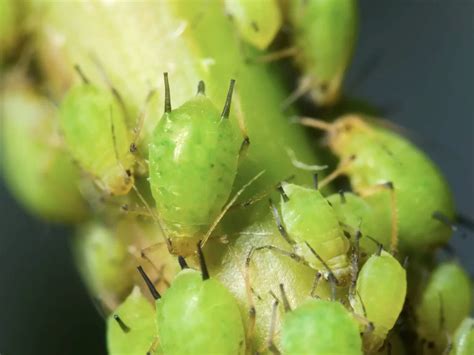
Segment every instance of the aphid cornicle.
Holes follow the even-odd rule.
[[[474,353],[474,318],[466,318],[459,326],[456,331],[454,337],[453,341],[453,345],[450,355],[470,355]]]
[[[194,252],[196,244],[219,214],[230,195],[236,174],[240,148],[242,143],[238,130],[229,119],[231,101],[234,84],[232,79],[222,114],[204,94],[204,83],[200,81],[197,95],[176,109],[171,109],[170,95],[167,74],[165,74],[165,112],[155,129],[149,149],[149,168],[151,191],[156,203],[157,209],[166,231],[174,253],[185,256]]]
[[[83,83],[72,88],[66,95],[61,104],[60,111],[60,122],[66,143],[72,156],[85,171],[90,174],[101,189],[110,194],[115,195],[127,194],[133,185],[134,181],[132,173],[135,160],[129,149],[132,140],[125,121],[123,110],[111,90],[93,84],[81,73]]]
[[[287,355],[294,354],[319,354],[323,355],[342,354],[353,355],[362,354],[362,346],[358,323],[344,307],[340,302],[312,299],[299,306],[294,310],[284,315],[280,334],[281,338],[280,340],[282,353]]]
[[[243,39],[261,50],[266,49],[272,41],[280,28],[282,21],[282,17],[277,0],[261,0],[257,1],[251,0],[225,0],[225,11],[231,18],[238,30],[240,35]]]
[[[466,272],[455,262],[445,262],[437,266],[427,281],[426,285],[418,300],[415,300],[415,311],[417,332],[422,340],[434,342],[436,347],[440,350],[444,350],[448,342],[448,337],[452,335],[463,319],[468,316],[472,308],[472,284]]]
[[[355,313],[368,319],[373,325],[374,329],[364,333],[364,347],[367,352],[374,352],[381,348],[389,331],[392,329],[402,310],[405,299],[407,286],[406,276],[406,272],[397,260],[390,254],[382,250],[381,253],[372,255],[366,262],[361,269],[358,276],[356,284],[355,291],[350,300]]]
[[[312,99],[319,105],[329,105],[334,103],[339,97],[343,77],[352,55],[357,31],[357,0],[314,0],[308,1],[296,0],[288,2],[289,10],[289,19],[294,31],[293,38],[295,46],[295,60],[302,70],[303,75],[295,95],[299,96],[305,93],[309,93]]]
[[[153,285],[146,275],[141,271],[156,301],[156,307],[159,343],[164,354],[213,354],[232,355],[245,353],[246,345],[244,326],[237,302],[233,295],[220,283],[209,276],[202,252],[199,243],[198,252],[202,272],[188,268],[184,258],[180,257],[180,264],[183,269],[176,277],[169,288],[162,297],[158,294]]]
[[[395,133],[379,126],[375,122],[371,124],[360,115],[346,115],[338,119],[332,124],[308,118],[301,118],[301,124],[328,131],[328,143],[330,148],[341,160],[339,172],[348,176],[353,189],[364,197],[366,201],[381,213],[392,217],[394,206],[398,219],[397,223],[401,249],[405,251],[417,251],[429,249],[446,243],[451,234],[451,227],[432,217],[435,213],[439,213],[449,219],[454,219],[454,209],[452,196],[447,183],[439,171],[427,156],[409,142]],[[383,186],[389,187],[395,193],[375,191]],[[396,202],[390,200],[395,196]]]

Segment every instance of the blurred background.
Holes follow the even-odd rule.
[[[473,184],[474,136],[474,69],[474,0],[392,0],[388,1],[360,0],[361,19],[359,38],[353,63],[347,78],[350,88],[350,94],[385,108],[389,119],[408,129],[417,142],[433,159],[445,174],[453,190],[459,213],[474,218],[474,189]],[[33,354],[105,354],[104,326],[84,288],[74,267],[67,237],[72,232],[65,228],[48,225],[26,214],[16,203],[0,180],[0,355]],[[465,267],[474,275],[474,231],[455,233],[451,243]],[[377,61],[363,81],[358,79],[367,66],[376,57]]]

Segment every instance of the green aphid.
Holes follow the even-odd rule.
[[[297,259],[301,259],[317,270],[327,279],[335,278],[336,282],[343,283],[347,280],[351,270],[347,255],[350,247],[350,242],[345,236],[336,214],[331,206],[318,190],[287,183],[282,183],[281,188],[282,195],[280,204],[281,212],[281,222],[278,213],[274,208],[274,214],[283,237],[293,246]]]
[[[139,288],[135,287],[131,293],[127,298],[107,319],[107,347],[109,355],[136,355],[155,354],[159,352],[158,344],[156,342],[157,333],[156,320],[156,313],[154,308],[142,294]]]
[[[162,297],[156,290],[151,282],[140,267],[139,270],[148,285],[153,296],[156,300],[156,306],[159,342],[163,353],[168,355],[181,354],[227,354],[232,355],[245,353],[246,345],[244,326],[237,302],[233,295],[220,283],[209,276],[199,243],[198,250],[202,272],[189,269],[183,257],[179,257],[180,263],[183,269],[173,281],[170,287]]]
[[[397,248],[397,233],[400,239],[400,246],[403,251],[421,251],[434,248],[447,242],[451,236],[452,228],[445,220],[454,220],[454,208],[452,196],[448,185],[438,169],[427,156],[407,140],[395,133],[374,123],[370,123],[361,116],[348,115],[340,118],[332,124],[307,118],[300,119],[302,124],[327,131],[329,147],[341,160],[338,172],[348,176],[353,190],[364,197],[369,204],[380,213],[383,223],[391,219],[397,221],[392,232],[391,248]]]
[[[367,319],[373,325],[374,330],[364,332],[364,347],[366,351],[371,352],[379,350],[383,345],[388,333],[393,327],[401,312],[404,304],[407,288],[406,271],[392,255],[382,250],[381,253],[372,255],[366,262],[361,269],[357,279],[355,291],[351,299],[351,303],[355,313]]]
[[[349,355],[362,354],[362,342],[359,333],[359,327],[358,323],[348,311],[339,302],[313,299],[306,302],[284,316],[280,333],[280,341],[282,354],[295,354],[302,355],[309,354],[329,355],[342,354]]]
[[[79,171],[63,148],[57,125],[57,111],[49,100],[40,96],[27,87],[8,87],[2,94],[0,102],[1,121],[2,125],[1,136],[2,155],[3,159],[2,170],[6,182],[15,196],[23,205],[29,211],[51,221],[62,222],[76,222],[84,219],[88,214],[86,205],[79,190]],[[17,84],[22,79],[15,79]]]
[[[234,81],[231,82],[224,108],[221,114],[204,92],[204,83],[200,81],[197,95],[176,109],[171,109],[169,86],[166,73],[165,76],[165,112],[155,129],[149,148],[149,163],[150,185],[160,219],[163,223],[174,253],[187,256],[194,252],[197,240],[202,239],[212,223],[218,216],[230,195],[236,174],[240,148],[242,141],[239,137],[238,128],[230,121],[229,117]]]
[[[331,105],[339,98],[344,74],[349,64],[353,51],[356,39],[358,21],[357,0],[295,0],[289,2],[289,19],[293,29],[293,40],[296,54],[295,59],[303,74],[298,88],[295,95],[300,95],[308,92],[314,101],[320,105]]]
[[[127,194],[134,184],[133,174],[134,158],[130,151],[132,138],[125,121],[123,108],[111,90],[91,83],[83,76],[83,83],[70,89],[62,101],[60,111],[60,123],[64,138],[71,154],[84,171],[89,174],[99,187],[108,194],[115,195],[122,195]]]
[[[440,350],[444,350],[449,342],[449,338],[454,332],[464,318],[468,317],[472,308],[472,285],[468,275],[456,262],[445,262],[437,266],[432,273],[420,297],[416,302],[415,309],[416,329],[420,338],[428,342],[434,343],[436,348]]]
[[[453,355],[470,355],[474,354],[474,318],[466,318],[459,326],[455,332],[451,352],[448,354]]]
[[[351,236],[355,236],[358,231],[362,234],[359,243],[361,253],[368,256],[374,254],[377,250],[377,242],[382,244],[387,250],[390,246],[390,240],[391,226],[390,221],[386,221],[382,218],[380,218],[378,209],[373,207],[361,197],[352,193],[348,193],[340,192],[341,193],[331,195],[327,198],[342,225],[343,229],[351,234]]]
[[[242,39],[261,50],[266,49],[274,39],[280,28],[282,23],[282,17],[277,0],[225,0],[225,11],[231,18],[237,28]]]
[[[114,308],[119,301],[123,299],[133,287],[135,273],[134,266],[134,259],[127,249],[128,243],[120,233],[121,224],[120,223],[114,227],[107,227],[98,223],[90,223],[81,228],[75,240],[74,248],[76,260],[82,275],[93,296],[99,299],[110,308]]]

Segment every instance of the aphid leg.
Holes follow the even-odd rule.
[[[315,277],[313,281],[312,287],[311,289],[310,296],[313,298],[318,298],[320,297],[315,294],[318,286],[319,284],[320,278],[321,280],[322,275],[320,272],[316,272]]]
[[[155,337],[151,344],[149,349],[146,353],[146,355],[151,355],[155,354],[157,346],[158,346],[159,342],[159,338],[157,337]]]
[[[161,298],[161,296],[155,287],[153,283],[143,269],[142,266],[138,266],[137,269],[143,279],[149,290],[152,296],[155,300],[157,300]]]
[[[367,315],[365,304],[359,292],[357,290],[355,293],[356,297],[358,297],[362,308],[363,315],[358,314],[354,312],[353,311],[353,316],[362,324],[365,326],[364,334],[365,333],[371,332],[375,329],[373,323],[368,320]]]
[[[257,247],[256,246],[255,251],[265,250],[266,249],[274,252],[283,256],[289,257],[290,258],[294,261],[298,263],[302,264],[308,267],[312,268],[310,264],[300,256],[294,252],[290,252],[272,245],[265,245],[263,246]]]
[[[236,193],[229,201],[224,207],[221,211],[221,212],[214,221],[208,231],[204,237],[202,241],[202,246],[205,246],[212,233],[230,208],[232,207],[243,192],[253,183],[265,173],[265,171],[261,171],[248,182],[238,191]]]
[[[305,76],[299,81],[298,85],[294,91],[285,99],[281,102],[280,106],[282,110],[286,110],[288,107],[294,103],[300,98],[307,94],[311,90],[312,86],[312,82],[310,77],[309,76]]]
[[[188,269],[189,267],[184,257],[180,256],[178,256],[178,262],[180,266],[181,270]]]
[[[319,260],[324,267],[328,273],[328,281],[330,282],[331,290],[331,299],[334,300],[336,299],[336,287],[339,283],[338,279],[336,277],[331,269],[328,265],[322,258],[309,243],[305,242],[305,244],[309,249],[314,256]]]
[[[302,125],[320,130],[331,133],[334,128],[334,125],[330,123],[326,122],[322,120],[309,117],[299,117],[294,121]]]
[[[334,171],[323,179],[324,180],[320,181],[319,186],[321,188],[328,184],[341,175],[345,174],[348,168],[352,163],[356,157],[353,155],[349,157],[342,160]]]
[[[276,207],[271,199],[269,199],[270,208],[278,228],[278,230],[287,243],[291,245],[294,245],[295,243],[290,237],[287,232],[282,223],[280,215]]]
[[[279,285],[280,292],[283,302],[285,312],[291,312],[292,310],[287,296],[285,291],[284,286],[281,282]]]
[[[138,147],[137,145],[140,138],[141,131],[142,131],[145,119],[146,119],[148,107],[150,102],[156,93],[156,89],[152,89],[148,94],[137,118],[136,126],[133,129],[133,133],[134,133],[132,141],[130,145],[129,150],[132,154],[136,153],[138,151]]]
[[[287,47],[289,48],[285,48],[263,55],[262,55],[254,59],[253,58],[253,63],[267,63],[277,61],[282,59],[291,57],[295,56],[298,52],[298,49],[295,47]]]
[[[280,354],[280,352],[274,343],[274,340],[276,324],[278,313],[277,314],[279,303],[279,301],[277,297],[272,293],[271,294],[274,299],[274,301],[272,307],[271,323],[270,325],[268,337],[267,342],[267,349],[271,352],[276,355]]]
[[[111,310],[105,303],[101,298],[97,297],[92,297],[92,301],[95,308],[103,320],[107,320],[108,316],[111,312]]]
[[[389,191],[391,200],[391,233],[390,250],[393,255],[397,254],[398,244],[398,218],[397,197],[395,188],[392,182],[387,182],[385,183],[360,189],[357,191],[360,196],[364,197],[372,195],[381,191]]]
[[[295,168],[307,171],[311,171],[314,172],[323,170],[327,168],[329,166],[325,165],[313,165],[307,164],[297,159],[295,152],[290,148],[286,146],[286,151],[289,158],[292,164]]]
[[[353,249],[351,256],[351,282],[349,292],[349,298],[353,298],[355,294],[356,285],[359,269],[359,262],[360,254],[359,241],[361,237],[360,227],[359,225],[359,229],[356,231],[355,236],[355,241]]]
[[[250,262],[255,248],[251,248],[247,256],[245,263],[245,272],[244,277],[246,293],[247,300],[249,308],[248,313],[249,319],[246,337],[247,341],[251,343],[253,336],[255,328],[256,320],[256,309],[255,304],[253,299],[251,283],[250,272]]]
[[[80,77],[84,84],[89,84],[90,82],[86,75],[84,73],[81,68],[78,64],[75,64],[74,67],[74,69]]]

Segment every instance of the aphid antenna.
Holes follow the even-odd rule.
[[[456,232],[458,228],[457,227],[455,223],[449,219],[446,215],[439,211],[434,211],[432,214],[432,218],[440,222],[451,229],[454,232]]]
[[[320,280],[322,276],[322,275],[318,270],[318,273],[317,271],[313,280],[312,288],[311,289],[310,296],[313,298],[318,298],[320,297],[315,294]]]
[[[81,68],[78,64],[75,64],[74,67],[74,69],[77,73],[85,85],[86,84],[90,84],[90,82],[86,75],[84,73]]]
[[[109,315],[111,310],[104,304],[103,300],[99,297],[91,297],[93,304],[98,313],[101,317],[102,319],[107,320],[108,315],[108,313]]]
[[[382,251],[384,248],[383,244],[378,241],[374,238],[368,235],[364,235],[364,237],[369,239],[371,241],[377,245],[377,252],[375,254],[376,256],[380,256]]]
[[[316,251],[309,243],[305,241],[305,245],[309,248],[312,254],[318,259],[329,274],[330,278],[332,277],[336,284],[340,284],[338,280],[331,269],[328,265]]]
[[[171,105],[170,86],[169,87],[168,73],[166,72],[163,73],[164,83],[165,92],[164,111],[166,113],[170,113],[172,109]]]
[[[293,245],[292,246],[296,244],[294,240],[291,239],[283,225],[281,219],[280,215],[276,207],[271,199],[269,199],[269,203],[272,214],[277,225],[278,230],[281,235],[289,245]]]
[[[137,122],[135,127],[133,128],[134,136],[129,148],[130,153],[134,153],[138,151],[137,143],[139,140],[147,114],[149,104],[152,99],[157,92],[157,90],[155,89],[151,89],[148,94],[137,118]]]
[[[356,157],[357,156],[353,155],[341,161],[334,171],[332,172],[322,180],[319,184],[319,188],[322,188],[333,181],[334,180],[341,175],[343,175],[346,173],[347,169],[353,162],[356,158]]]
[[[223,208],[207,232],[202,241],[202,246],[204,247],[213,232],[219,223],[228,211],[235,203],[242,193],[251,185],[265,173],[265,169],[252,178],[252,179],[242,186],[242,188],[238,191],[236,193]]]
[[[201,269],[202,277],[203,281],[209,279],[209,272],[207,267],[202,249],[202,241],[199,241],[197,245],[197,251],[200,265]]]
[[[280,352],[276,347],[273,340],[275,335],[276,323],[278,312],[277,314],[279,303],[279,301],[277,297],[271,291],[271,294],[274,299],[274,301],[272,305],[272,309],[271,320],[268,337],[267,342],[267,346],[268,350],[274,354],[280,354]]]
[[[231,78],[229,88],[228,90],[226,99],[221,116],[222,119],[228,119],[230,114],[231,105],[233,92],[235,84],[235,80]]]
[[[184,257],[182,256],[178,256],[178,262],[180,266],[181,270],[188,269],[189,267]]]
[[[283,302],[284,308],[286,313],[287,312],[291,312],[292,310],[292,309],[289,302],[288,298],[285,291],[283,283],[280,283],[279,286],[280,291]]]
[[[246,294],[248,304],[249,308],[248,313],[249,319],[246,339],[251,340],[253,336],[255,328],[256,320],[256,309],[254,301],[252,294],[253,290],[251,286],[250,267],[250,263],[255,249],[252,247],[247,255],[245,262],[245,269],[244,278]]]
[[[201,80],[198,82],[197,91],[197,95],[204,95],[205,97],[205,84],[203,80]]]
[[[311,91],[312,85],[311,80],[309,76],[304,76],[299,82],[296,88],[290,94],[290,95],[281,102],[280,107],[282,111],[285,111],[294,103],[309,92]]]
[[[118,314],[114,314],[113,317],[114,319],[117,323],[123,332],[126,333],[130,332],[131,329],[128,327]]]
[[[463,226],[471,231],[474,231],[474,220],[473,218],[468,216],[461,213],[457,213],[456,216],[456,221],[457,221],[459,225]]]
[[[125,123],[128,127],[129,118],[129,113],[127,107],[123,98],[119,91],[115,88],[110,79],[104,67],[98,57],[94,54],[90,54],[91,59],[98,69],[100,74],[112,93],[112,94],[117,101],[124,115]]]
[[[157,290],[153,283],[143,269],[141,265],[137,267],[137,269],[143,279],[149,290],[153,298],[156,300],[160,299],[161,297],[160,293]]]
[[[403,267],[406,271],[408,267],[410,262],[410,258],[409,256],[405,256],[404,260],[403,261],[402,267]]]

